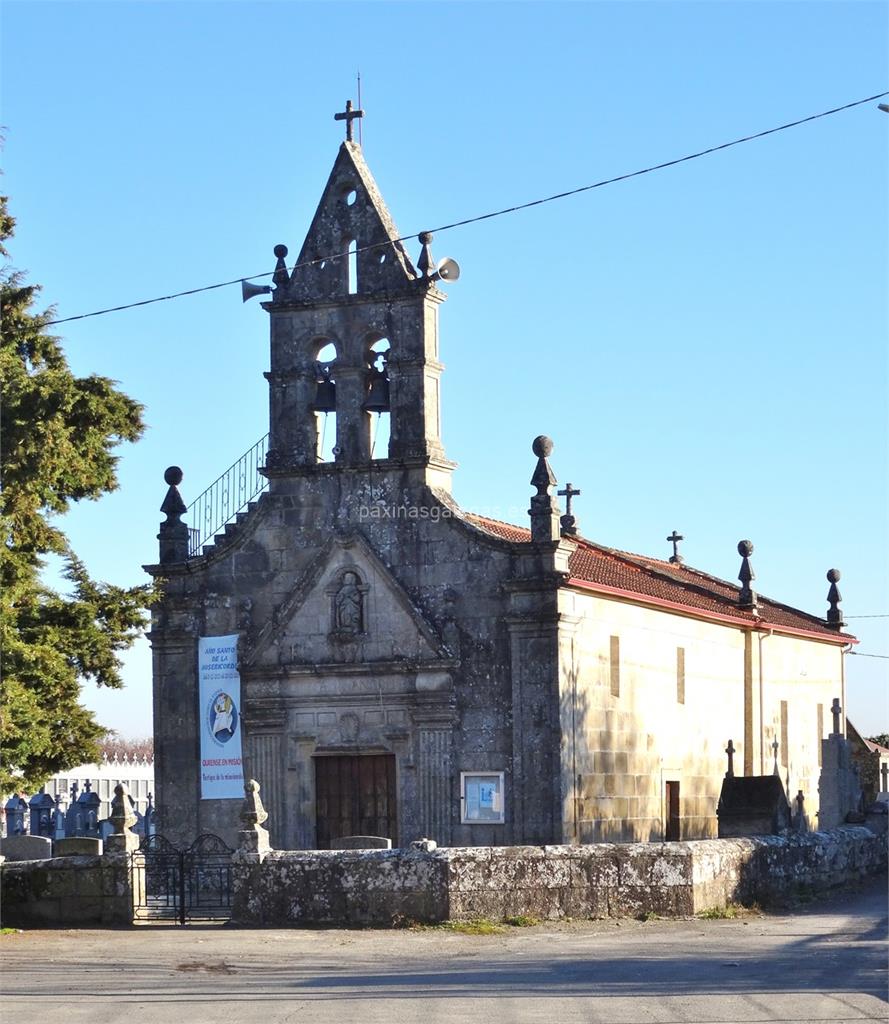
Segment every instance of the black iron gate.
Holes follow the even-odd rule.
[[[153,835],[143,840],[138,851],[133,853],[134,913],[136,920],[171,920],[184,924],[192,920],[227,920],[231,915],[232,891],[232,850],[215,834],[203,834],[185,849],[178,848],[162,835]]]

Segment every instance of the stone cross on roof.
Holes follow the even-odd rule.
[[[576,519],[572,512],[572,501],[573,497],[581,495],[581,490],[573,488],[573,484],[569,482],[565,489],[557,491],[557,495],[566,497],[566,511],[565,515],[561,516],[560,521],[562,532],[569,535],[577,535]]]
[[[665,539],[673,544],[673,554],[669,559],[670,563],[677,564],[681,564],[683,561],[683,557],[679,554],[678,545],[680,541],[684,540],[684,536],[679,534],[674,528],[671,535]]]
[[[339,112],[334,115],[335,120],[346,120],[346,141],[353,142],[353,127],[352,122],[354,118],[364,118],[364,112],[362,109],[354,110],[351,99],[346,101],[346,108],[344,112]]]

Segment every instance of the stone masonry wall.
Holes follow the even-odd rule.
[[[133,916],[132,870],[129,857],[74,856],[35,861],[7,862],[0,867],[2,920],[4,927],[47,927],[119,925],[132,923]]]
[[[364,851],[317,851],[271,852],[260,862],[236,861],[233,871],[234,902],[232,919],[236,924],[297,926],[307,924],[350,926],[390,925],[400,918],[419,921],[439,921],[448,919],[448,850],[431,854],[397,849]]]
[[[233,866],[233,924],[252,926],[387,926],[400,921],[430,922],[529,915],[542,919],[616,917],[653,913],[665,916],[684,916],[736,902],[770,904],[799,892],[824,890],[886,870],[888,840],[863,827],[850,826],[830,831],[794,835],[654,844],[604,844],[569,846],[415,849],[359,851],[307,851],[237,854]],[[129,858],[67,857],[41,861],[4,863],[1,868],[3,925],[25,927],[128,925],[132,920],[133,896]]]
[[[406,919],[427,922],[526,915],[546,919],[632,916],[649,912],[667,916],[689,915],[735,902],[772,903],[800,891],[828,889],[886,869],[886,840],[861,827],[847,827],[827,832],[775,837],[650,844],[436,849],[429,853],[412,850],[328,852],[273,852],[261,862],[240,862],[235,866],[233,920],[240,924],[292,926],[315,924],[384,925]]]

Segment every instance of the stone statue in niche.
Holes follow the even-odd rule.
[[[359,584],[359,579],[356,573],[349,571],[344,573],[339,587],[334,597],[334,631],[341,635],[360,635],[364,630],[364,614],[362,589]]]

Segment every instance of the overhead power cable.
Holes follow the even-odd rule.
[[[887,96],[889,90],[790,122],[686,155],[620,175],[542,198],[428,229],[437,233],[506,215],[600,188],[684,163],[848,110]],[[267,271],[221,282],[73,316],[47,321],[46,327],[179,298],[221,288],[272,275],[275,271]],[[351,255],[417,238],[421,231],[386,242],[368,245],[295,264],[292,270],[330,260],[345,258]]]
[[[862,652],[854,651],[848,652],[853,655],[857,656],[880,659],[883,660],[889,660],[889,655],[870,654]]]

